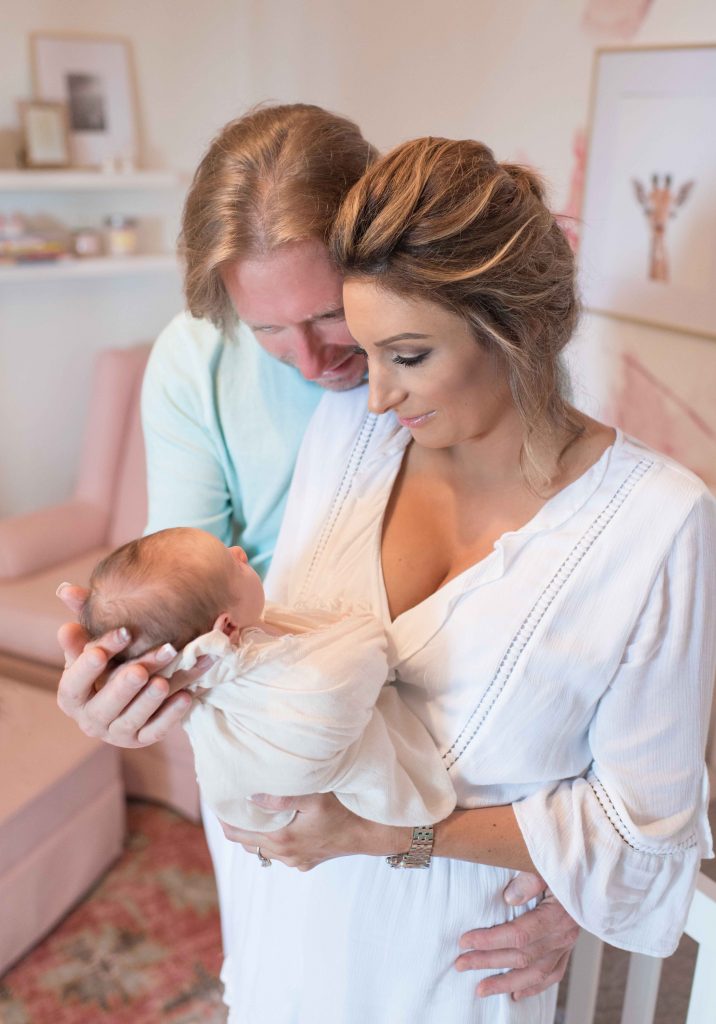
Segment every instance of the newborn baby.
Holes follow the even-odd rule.
[[[95,566],[81,622],[92,638],[126,625],[132,637],[124,658],[136,657],[153,647],[170,641],[180,653],[163,674],[192,667],[204,653],[216,659],[204,675],[189,687],[196,697],[184,724],[193,745],[198,781],[205,799],[223,821],[246,830],[271,831],[290,823],[295,811],[267,811],[247,799],[256,792],[289,797],[331,791],[352,812],[380,823],[409,826],[443,820],[456,806],[455,792],[441,758],[427,730],[387,682],[390,673],[383,628],[372,614],[317,610],[291,610],[265,603],[262,583],[240,547],[227,548],[212,535],[196,528],[167,529],[128,543]]]

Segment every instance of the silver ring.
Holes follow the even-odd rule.
[[[268,858],[263,855],[259,847],[257,845],[257,855],[259,860],[262,867],[269,867],[272,865],[272,861]]]

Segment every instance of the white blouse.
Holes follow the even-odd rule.
[[[366,605],[385,623],[400,696],[428,728],[445,762],[462,808],[512,803],[531,856],[552,891],[580,925],[616,946],[658,956],[671,954],[681,935],[701,857],[712,856],[703,756],[716,657],[716,505],[701,481],[677,464],[622,435],[592,468],[549,501],[525,527],[501,536],[490,554],[391,623],[380,564],[382,518],[410,436],[392,417],[367,415],[365,389],[323,398],[304,439],[267,587],[272,598],[287,604],[334,599]],[[474,998],[475,972],[459,974],[452,969],[460,931],[515,917],[500,895],[512,872],[438,857],[426,872],[393,872],[378,858],[357,857],[328,862],[298,881],[280,870],[257,897],[255,871],[251,901],[260,908],[262,937],[279,918],[302,950],[285,998],[285,1015],[274,1005],[276,1022],[500,1022],[552,1020],[553,993],[520,1002]],[[231,930],[228,990],[245,1012],[264,1004],[248,970],[261,971],[261,945],[246,915]]]

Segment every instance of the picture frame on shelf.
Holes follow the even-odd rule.
[[[32,73],[35,94],[39,100],[66,103],[68,112],[70,156],[72,167],[135,170],[139,164],[138,110],[130,41],[121,37],[70,35],[36,31],[30,38]]]
[[[70,166],[68,115],[66,104],[59,102],[31,101],[21,101],[19,106],[23,143],[23,157],[26,168],[51,169],[66,168]]]
[[[716,45],[678,46],[600,49],[595,53],[580,254],[581,291],[586,308],[621,318],[716,338],[716,134],[713,129],[716,100]]]

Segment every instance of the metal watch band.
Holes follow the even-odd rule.
[[[426,868],[430,866],[432,852],[434,840],[434,825],[413,827],[410,849],[404,853],[386,857],[387,862],[391,867],[420,868]]]

